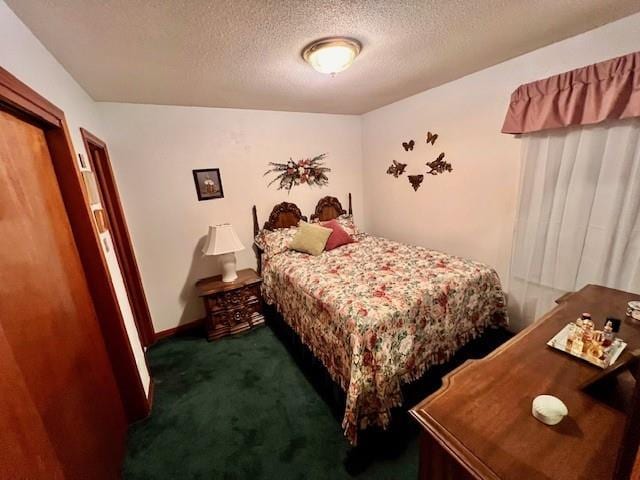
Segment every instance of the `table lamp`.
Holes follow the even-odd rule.
[[[219,255],[222,267],[222,282],[233,282],[237,277],[235,252],[243,250],[244,246],[239,239],[231,224],[220,224],[222,225],[210,226],[208,236],[202,251],[204,255]]]

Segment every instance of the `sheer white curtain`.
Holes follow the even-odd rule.
[[[640,119],[605,122],[598,125],[545,131],[523,136],[520,194],[512,255],[509,299],[512,327],[521,329],[549,310],[562,293],[576,290],[591,283],[640,293]]]

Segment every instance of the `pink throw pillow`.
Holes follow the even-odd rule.
[[[342,227],[337,220],[333,219],[325,222],[321,222],[322,226],[333,230],[326,243],[325,247],[325,251],[329,251],[343,245],[351,243],[355,241]]]

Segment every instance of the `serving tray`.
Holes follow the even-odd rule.
[[[608,363],[586,353],[580,354],[576,354],[565,349],[566,342],[571,324],[568,324],[551,339],[547,343],[547,345],[577,358],[579,358],[592,364],[604,369],[614,364],[622,352],[628,344],[617,337],[612,344]]]

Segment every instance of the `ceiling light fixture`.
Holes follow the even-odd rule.
[[[349,68],[362,49],[361,43],[354,39],[343,37],[333,37],[315,41],[303,49],[302,56],[317,72],[328,74],[332,76]]]

